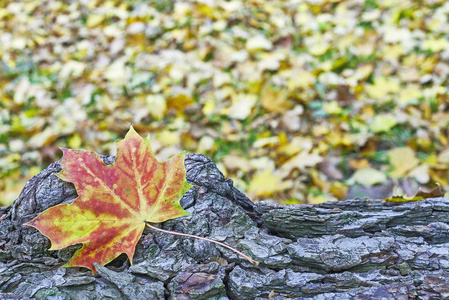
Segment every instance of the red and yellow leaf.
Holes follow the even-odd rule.
[[[91,269],[95,274],[94,262],[104,265],[123,253],[127,254],[131,262],[138,241],[145,226],[145,222],[157,223],[187,215],[180,205],[179,200],[191,186],[186,180],[184,161],[185,154],[181,153],[162,163],[158,162],[152,153],[149,136],[144,139],[131,127],[124,140],[117,142],[117,160],[111,165],[105,165],[96,153],[83,150],[62,149],[64,154],[61,162],[62,170],[57,177],[74,184],[79,196],[73,203],[57,205],[46,210],[26,224],[34,227],[51,240],[52,245],[50,250],[57,250],[82,242],[83,246],[65,266],[82,266]]]

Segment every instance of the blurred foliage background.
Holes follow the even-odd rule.
[[[156,155],[162,161],[183,150],[206,154],[253,200],[269,199],[281,203],[315,203],[369,194],[370,188],[386,187],[387,193],[413,193],[419,185],[439,183],[448,192],[449,160],[448,138],[449,134],[449,2],[434,0],[421,1],[365,0],[332,1],[318,0],[229,1],[217,0],[180,1],[148,0],[144,1],[40,0],[36,1],[1,1],[0,16],[0,197],[3,206],[15,199],[28,179],[62,156],[58,147],[81,148],[107,154],[115,154],[115,140],[123,138],[131,123],[142,136],[150,134]]]

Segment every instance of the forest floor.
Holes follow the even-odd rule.
[[[115,141],[123,138],[131,123],[142,136],[150,134],[155,155],[162,161],[183,150],[208,155],[234,183],[254,201],[270,199],[279,203],[315,203],[352,197],[370,197],[374,189],[383,196],[415,194],[420,186],[441,185],[446,194],[449,190],[449,1],[319,1],[164,1],[74,1],[31,1],[7,1],[0,9],[0,198],[3,206],[12,202],[29,179],[63,154],[58,147],[80,148],[106,154],[115,154]]]

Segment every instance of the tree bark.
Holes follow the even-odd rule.
[[[80,246],[76,245],[57,251],[48,251],[51,242],[36,230],[23,224],[51,206],[72,202],[77,196],[74,186],[54,176],[61,170],[59,162],[54,163],[27,183],[18,199],[11,206],[0,208],[0,299],[27,299],[31,298],[64,299],[310,299],[439,299],[449,298],[449,198],[435,198],[416,202],[393,204],[375,200],[356,199],[312,205],[290,205],[284,206],[263,202],[255,204],[233,186],[233,182],[222,175],[210,158],[197,154],[190,154],[186,156],[187,180],[195,186],[181,199],[181,204],[191,215],[159,224],[164,229],[205,237],[225,243],[243,252],[259,262],[259,266],[254,266],[227,249],[205,241],[171,235],[146,229],[137,246],[132,266],[124,254],[106,266],[96,265],[97,273],[94,277],[86,268],[60,268]],[[112,164],[114,157],[102,156],[105,163]]]

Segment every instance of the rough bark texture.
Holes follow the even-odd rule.
[[[93,277],[89,270],[80,268],[59,268],[78,249],[78,245],[57,251],[47,251],[51,242],[36,230],[22,225],[50,206],[73,201],[77,195],[72,184],[60,180],[54,174],[61,170],[58,161],[29,181],[14,204],[0,209],[0,299],[26,299],[31,298],[64,299],[286,299],[441,299],[449,297],[449,199],[438,198],[417,202],[392,205],[378,200],[350,200],[313,205],[282,206],[268,203],[253,203],[234,187],[231,179],[225,179],[210,159],[203,155],[191,154],[186,157],[187,180],[195,186],[183,197],[181,204],[191,215],[158,225],[165,229],[206,237],[223,242],[244,252],[261,263],[258,267],[248,263],[229,250],[208,242],[146,230],[137,246],[132,267],[124,255],[105,267],[96,265],[98,273]],[[115,157],[103,156],[105,162],[110,165]]]

